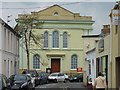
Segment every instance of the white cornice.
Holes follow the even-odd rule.
[[[56,49],[49,48],[47,49],[29,49],[32,50],[45,50],[58,51],[83,51],[83,48],[76,48],[64,49],[58,49],[60,48]]]

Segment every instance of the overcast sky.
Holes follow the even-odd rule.
[[[0,9],[2,11],[1,14],[3,16],[0,16],[6,23],[9,15],[12,16],[8,19],[11,20],[8,24],[12,27],[14,27],[16,24],[15,19],[17,19],[18,14],[20,14],[29,13],[34,11],[38,11],[53,5],[56,4],[57,4],[70,11],[74,13],[80,13],[81,16],[92,16],[93,20],[94,21],[95,21],[94,25],[93,26],[93,34],[98,34],[102,31],[100,31],[102,27],[102,25],[106,24],[110,24],[110,20],[109,15],[111,10],[114,6],[116,2],[114,1],[110,2],[2,2],[2,4],[0,4],[1,5],[3,6]],[[90,0],[88,1],[93,1],[91,0]],[[10,0],[6,0],[8,1]]]

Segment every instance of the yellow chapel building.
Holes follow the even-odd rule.
[[[55,72],[72,73],[76,73],[78,68],[81,68],[81,72],[83,71],[84,63],[83,64],[84,58],[84,51],[83,49],[84,45],[82,36],[85,35],[90,35],[93,29],[92,26],[94,22],[91,16],[82,16],[78,13],[74,13],[58,5],[54,5],[47,8],[37,12],[30,12],[32,13],[27,15],[33,17],[34,16],[36,21],[39,22],[43,22],[43,25],[37,28],[33,27],[32,30],[35,36],[42,36],[42,38],[40,40],[40,45],[35,45],[35,44],[30,46],[30,69],[33,70],[42,71],[46,71],[47,67],[51,69],[51,72]],[[27,69],[27,65],[26,52],[22,44],[22,39],[20,42],[20,63],[19,65],[21,70]],[[19,14],[17,19],[21,19],[24,15],[25,14]]]

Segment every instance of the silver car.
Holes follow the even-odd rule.
[[[55,73],[51,73],[48,77],[48,82],[64,82],[65,84],[66,80],[66,77],[64,73],[57,72]]]

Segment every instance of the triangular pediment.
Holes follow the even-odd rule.
[[[47,14],[51,15],[55,13],[53,12],[58,12],[58,14],[62,15],[66,14],[64,15],[72,15],[74,14],[70,11],[56,4],[57,5],[54,5],[45,9],[38,12],[40,14]]]
[[[54,5],[52,6],[37,12],[31,12],[31,14],[26,14],[24,15],[22,14],[18,15],[20,19],[21,18],[25,18],[26,15],[29,17],[31,17],[37,20],[65,20],[63,21],[68,20],[75,20],[79,21],[77,20],[85,21],[83,20],[87,21],[91,21],[92,19],[92,17],[90,16],[80,16],[80,14],[78,13],[74,13],[58,5]]]
[[[73,18],[74,17],[74,13],[73,13],[70,11],[58,5],[54,5],[52,6],[47,8],[43,10],[36,12],[32,12],[32,14],[35,14],[39,16],[36,16],[40,19],[54,19],[52,20],[57,19],[63,19],[67,17],[69,18]]]

